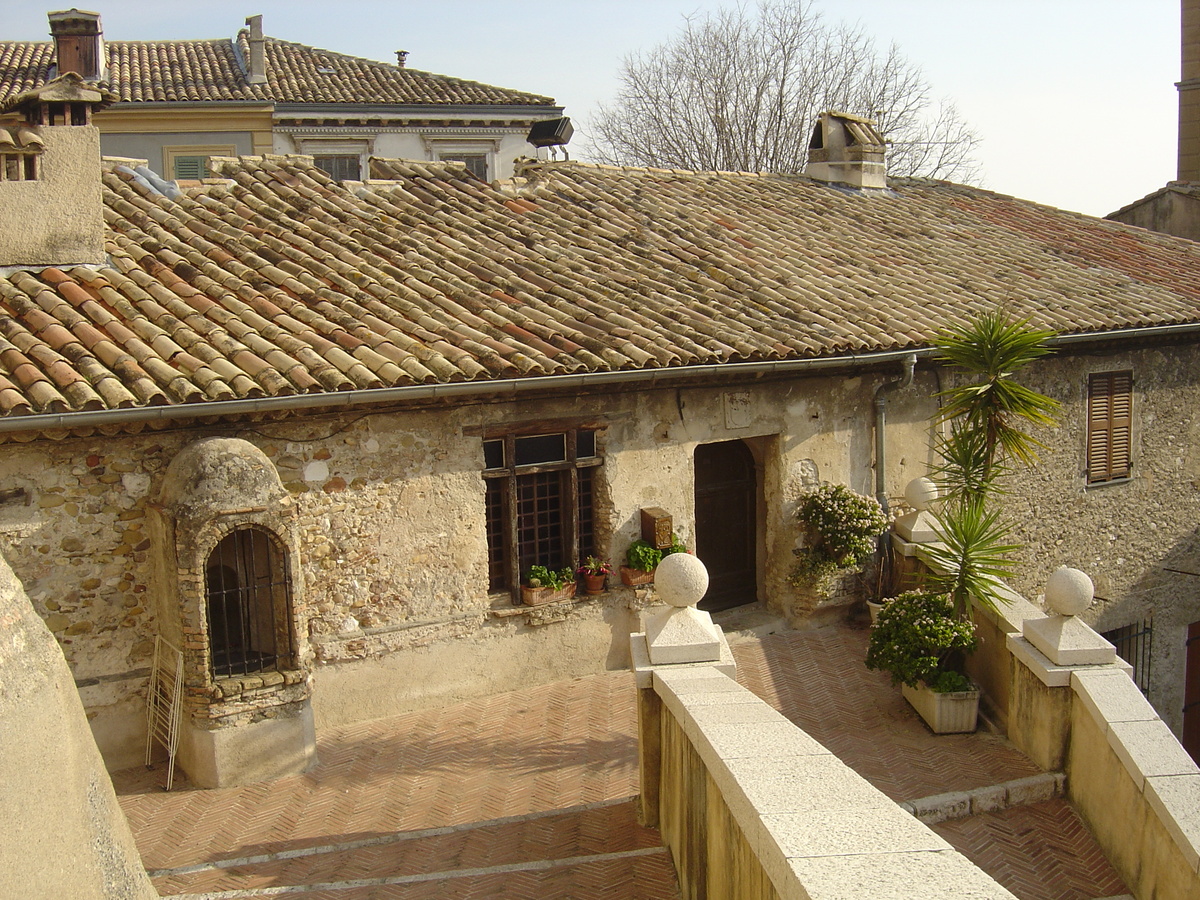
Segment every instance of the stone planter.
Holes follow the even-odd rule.
[[[603,574],[592,575],[584,574],[584,579],[585,593],[589,595],[596,595],[604,593],[606,589],[607,575]]]
[[[621,566],[620,571],[622,582],[628,586],[640,586],[654,583],[654,571],[646,571],[626,566]]]
[[[536,606],[574,598],[577,586],[573,580],[557,590],[547,587],[533,588],[522,584],[521,588],[522,602],[529,606]]]
[[[903,696],[918,713],[934,733],[941,734],[974,732],[976,728],[980,694],[979,690],[959,692],[937,693],[922,684],[915,688],[903,685]]]
[[[879,613],[883,608],[885,604],[883,601],[877,601],[869,599],[866,602],[867,607],[870,617],[870,622],[873,627],[876,624]]]

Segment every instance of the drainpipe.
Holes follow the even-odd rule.
[[[886,514],[889,508],[885,487],[885,468],[886,456],[885,423],[887,396],[910,385],[913,380],[917,357],[914,352],[902,357],[901,363],[905,369],[900,379],[882,384],[876,391],[874,399],[875,417],[876,459],[875,465],[876,475],[876,497]]]

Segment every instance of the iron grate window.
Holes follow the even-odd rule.
[[[212,672],[214,676],[233,676],[265,671],[281,671],[292,666],[292,644],[290,620],[291,588],[283,552],[271,535],[261,529],[249,527],[236,530],[226,535],[209,556],[206,566],[207,618]]]
[[[1102,637],[1114,645],[1119,656],[1133,667],[1133,680],[1144,694],[1148,693],[1150,684],[1152,637],[1152,620],[1147,619],[1102,633]]]
[[[1118,371],[1090,375],[1088,385],[1087,463],[1087,479],[1089,484],[1102,483],[1129,477],[1131,473],[1132,371]]]
[[[332,179],[337,181],[348,180],[361,180],[361,158],[357,155],[323,155],[314,157],[314,164],[326,173]]]
[[[602,462],[596,454],[595,432],[589,429],[563,432],[512,435],[484,440],[486,495],[485,499],[490,591],[517,591],[522,576],[532,564],[554,568],[576,565],[582,557],[595,553],[595,503],[596,469]]]

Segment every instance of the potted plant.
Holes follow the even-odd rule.
[[[1010,530],[991,503],[1011,459],[1032,465],[1039,442],[1020,428],[1021,424],[1053,425],[1057,402],[1015,382],[1011,374],[1050,351],[1045,344],[1053,334],[1031,328],[1026,321],[1013,322],[998,310],[942,334],[935,340],[941,360],[975,379],[938,393],[944,404],[934,422],[949,426],[936,445],[940,462],[933,471],[944,499],[934,515],[938,542],[927,546],[924,555],[930,570],[923,575],[923,590],[902,595],[881,609],[869,642],[867,666],[892,672],[893,683],[903,682],[905,697],[936,732],[974,730],[974,715],[951,724],[943,721],[938,698],[962,695],[963,703],[978,706],[978,692],[964,674],[966,655],[974,648],[972,606],[994,610],[1002,600],[999,588],[1013,573],[1009,555],[1021,548],[1008,540]]]
[[[630,544],[626,554],[626,564],[620,567],[622,582],[629,586],[638,586],[654,582],[654,570],[664,557],[679,552],[689,552],[677,535],[672,534],[672,545],[661,551],[643,539],[636,540]]]
[[[595,556],[588,556],[578,568],[576,574],[583,577],[585,586],[585,592],[590,595],[602,594],[605,590],[607,577],[612,571],[611,566],[607,560],[603,560]]]
[[[948,594],[929,591],[908,591],[889,601],[880,611],[869,641],[866,663],[868,668],[889,671],[893,684],[902,684],[904,695],[935,733],[954,733],[975,731],[980,691],[958,670],[963,655],[975,649],[974,622],[956,615],[953,601]]]
[[[888,518],[878,501],[839,484],[824,484],[803,496],[796,517],[805,530],[806,547],[794,551],[798,561],[787,579],[803,601],[816,606],[859,596],[861,589],[857,579],[834,579],[839,573],[860,566],[875,553],[878,540],[887,527]]]
[[[575,574],[570,567],[554,569],[539,565],[530,566],[529,574],[521,587],[522,601],[525,605],[539,605],[572,598],[575,594],[576,588]]]

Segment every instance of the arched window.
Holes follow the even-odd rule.
[[[209,556],[205,569],[210,658],[213,675],[217,677],[283,670],[293,666],[293,645],[290,620],[291,592],[284,551],[267,531],[253,527],[242,527],[226,535]]]

